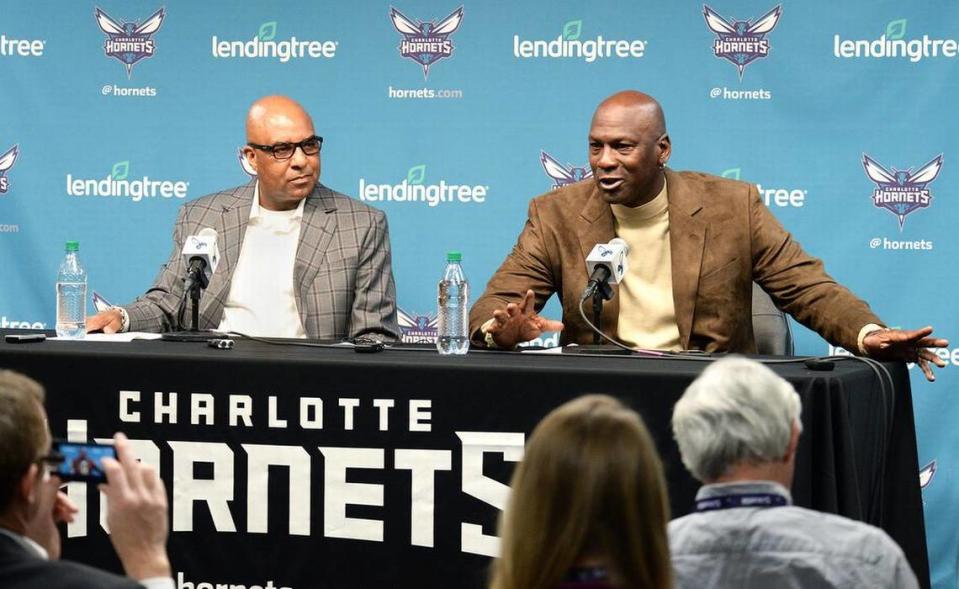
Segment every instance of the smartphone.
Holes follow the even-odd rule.
[[[106,482],[106,476],[101,461],[105,457],[116,459],[116,451],[113,445],[90,443],[81,443],[58,440],[53,442],[52,453],[60,461],[52,472],[63,481],[83,481],[95,483],[101,483]]]
[[[21,343],[42,342],[46,340],[46,335],[42,333],[36,333],[32,334],[6,334],[3,339],[8,343]]]

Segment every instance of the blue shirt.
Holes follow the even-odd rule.
[[[899,546],[882,530],[847,518],[793,506],[789,492],[779,484],[767,480],[702,486],[697,495],[697,501],[725,496],[764,495],[783,497],[787,505],[776,507],[737,507],[696,512],[669,522],[668,530],[676,587],[701,589],[725,587],[741,589],[794,588],[918,588],[918,582]]]

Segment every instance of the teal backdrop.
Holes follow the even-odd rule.
[[[758,183],[771,210],[810,252],[824,259],[831,274],[870,302],[887,324],[913,328],[931,323],[946,338],[958,331],[951,289],[957,284],[956,237],[959,136],[955,112],[959,4],[928,0],[823,2],[718,0],[713,3],[631,1],[465,1],[260,2],[125,0],[6,0],[0,11],[0,325],[53,328],[54,282],[66,239],[78,240],[92,289],[113,303],[128,302],[147,288],[170,252],[173,220],[183,202],[251,180],[237,158],[247,107],[262,94],[287,94],[305,104],[323,137],[322,182],[378,207],[389,215],[398,298],[408,337],[429,337],[436,290],[447,250],[461,250],[474,295],[479,293],[522,229],[529,199],[587,171],[587,135],[591,111],[605,96],[625,88],[641,89],[663,102],[673,146],[672,168],[708,172]],[[948,364],[932,385],[912,369],[923,493],[934,586],[957,587],[959,544],[957,475],[959,350],[944,351]],[[798,327],[797,352],[814,355],[837,352],[816,335]]]

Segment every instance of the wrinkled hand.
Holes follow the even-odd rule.
[[[486,330],[493,338],[498,347],[510,349],[520,343],[529,341],[538,337],[545,331],[561,331],[564,327],[561,322],[544,318],[538,315],[534,310],[534,303],[535,299],[533,290],[528,290],[520,304],[510,303],[505,308],[493,311],[493,320]]]
[[[113,309],[109,309],[86,318],[86,329],[87,333],[99,331],[108,334],[118,333],[122,325],[122,316],[119,310]]]
[[[107,520],[111,540],[128,576],[137,580],[153,577],[171,577],[171,570],[165,546],[168,534],[168,508],[165,488],[153,466],[138,462],[128,440],[124,434],[118,433],[114,437],[118,460],[104,458],[102,462],[107,478],[107,483],[99,485],[99,490],[107,497]]]
[[[928,381],[935,381],[930,362],[941,368],[945,367],[946,363],[931,348],[946,348],[949,344],[948,340],[940,338],[929,337],[934,329],[930,325],[921,329],[915,330],[886,329],[869,333],[863,340],[863,347],[869,357],[879,360],[903,360],[917,363]]]

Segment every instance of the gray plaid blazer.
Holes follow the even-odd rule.
[[[300,318],[308,337],[327,340],[340,340],[370,333],[391,341],[399,338],[387,221],[384,213],[319,184],[306,199],[294,268],[295,299]],[[206,227],[216,229],[221,259],[199,304],[199,329],[216,329],[221,320],[233,272],[237,263],[248,222],[254,193],[254,182],[200,198],[185,204],[180,210],[173,234],[174,246],[169,259],[162,267],[153,286],[133,303],[124,307],[130,315],[130,331],[162,332],[175,329],[186,271],[181,252],[185,239]],[[187,300],[183,321],[189,325],[191,303]]]

